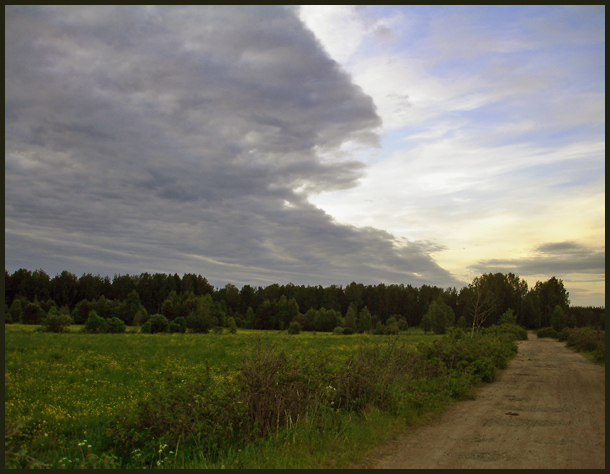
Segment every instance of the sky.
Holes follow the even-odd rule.
[[[573,305],[605,306],[605,6],[440,7],[386,6],[5,6],[5,269],[44,269],[51,277],[65,270],[77,274],[196,273],[218,287],[293,283],[298,285],[403,284],[462,288],[482,273],[513,272],[531,285],[554,276],[563,280]]]

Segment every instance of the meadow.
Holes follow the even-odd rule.
[[[447,348],[432,341],[452,340],[457,344],[459,337],[437,336],[414,328],[397,336],[378,336],[369,334],[339,335],[328,333],[305,333],[294,335],[276,331],[239,330],[236,334],[81,334],[77,325],[65,334],[36,332],[36,326],[5,325],[5,467],[100,468],[174,468],[229,467],[252,468],[337,467],[360,460],[366,450],[388,439],[394,432],[449,403],[451,399],[467,396],[470,387],[492,377],[496,366],[501,368],[517,350],[506,340],[496,359],[488,343],[483,343],[475,358],[465,355],[466,339],[462,338],[461,359],[447,353]],[[210,434],[189,430],[207,416],[211,420],[205,425]],[[194,420],[188,419],[194,413],[208,413]],[[221,444],[235,435],[234,444]],[[290,398],[301,390],[300,399]],[[408,384],[409,398],[403,394]]]

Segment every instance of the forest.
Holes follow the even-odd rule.
[[[301,330],[331,332],[337,328],[349,328],[346,332],[381,332],[425,325],[427,314],[440,311],[446,313],[448,326],[487,327],[498,323],[503,315],[509,312],[515,322],[525,328],[533,329],[552,326],[554,314],[560,313],[563,327],[581,327],[588,326],[605,329],[605,308],[570,306],[569,295],[560,279],[553,277],[544,282],[538,281],[530,290],[526,281],[511,273],[483,274],[461,290],[425,285],[418,288],[402,284],[385,284],[369,285],[353,282],[347,285],[311,286],[288,284],[273,284],[265,287],[245,285],[240,289],[230,283],[217,289],[202,275],[186,274],[143,273],[139,275],[116,275],[112,278],[88,273],[79,277],[65,270],[51,278],[43,269],[32,271],[22,268],[11,274],[5,268],[5,323],[40,324],[49,313],[68,315],[74,324],[85,324],[92,311],[103,320],[117,319],[129,326],[142,326],[156,316],[166,331],[174,321],[174,331],[207,332],[217,327],[282,330],[297,322]]]

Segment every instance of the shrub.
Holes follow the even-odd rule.
[[[512,309],[509,309],[501,315],[498,321],[499,326],[500,325],[505,324],[516,324],[517,318]]]
[[[93,308],[92,303],[84,299],[77,303],[72,311],[71,315],[74,321],[74,324],[84,324]]]
[[[351,335],[355,333],[356,332],[355,329],[354,329],[350,327],[345,327],[342,334],[345,335]]]
[[[553,328],[551,327],[545,327],[537,330],[537,337],[540,338],[546,338],[544,337],[553,338],[558,338],[559,336],[558,332]]]
[[[474,374],[478,375],[483,382],[493,382],[496,377],[496,368],[491,358],[483,357],[475,360],[473,364],[474,368]]]
[[[23,306],[21,300],[15,299],[11,305],[9,310],[6,316],[8,322],[19,322],[22,320],[23,310]]]
[[[186,321],[184,317],[178,317],[169,323],[168,329],[170,333],[185,333],[186,331]]]
[[[214,326],[212,330],[214,334],[222,334],[223,332],[223,327],[219,326]]]
[[[168,387],[156,390],[148,399],[139,402],[135,414],[122,414],[117,417],[118,421],[107,426],[106,436],[114,450],[123,460],[123,466],[128,462],[143,467],[158,467],[159,455],[166,449],[195,449],[208,459],[215,459],[231,448],[241,445],[249,436],[249,419],[246,405],[242,403],[238,388],[234,384],[218,383],[207,372],[198,378],[187,382],[183,386],[180,382],[168,380]]]
[[[233,317],[229,317],[227,322],[228,322],[229,333],[232,334],[236,334],[237,332],[237,325],[236,321]]]
[[[326,393],[325,386],[329,385],[327,369],[328,360],[314,357],[307,360],[296,361],[293,357],[278,349],[273,344],[264,343],[259,339],[248,356],[243,362],[239,376],[239,381],[241,388],[241,399],[247,410],[247,416],[255,433],[264,434],[285,425],[287,420],[303,419],[316,405]]]
[[[372,324],[372,317],[369,311],[367,305],[361,309],[361,310],[358,316],[357,324],[358,328],[358,332],[362,333],[366,332],[371,331],[373,327]]]
[[[386,334],[386,328],[381,321],[378,321],[376,325],[374,331],[373,329],[373,334],[378,335],[382,335]]]
[[[424,333],[427,333],[431,331],[432,327],[432,321],[430,316],[427,312],[423,317],[421,321],[421,326],[424,331]]]
[[[520,326],[516,324],[506,324],[496,325],[487,328],[483,328],[482,333],[484,334],[488,334],[503,335],[510,334],[513,340],[528,340],[528,335],[526,330]]]
[[[386,326],[386,334],[392,335],[396,335],[400,333],[400,329],[397,322],[393,324],[389,325]]]
[[[139,326],[145,324],[148,320],[149,318],[146,309],[142,308],[136,312],[133,318],[132,323],[133,326]]]
[[[407,321],[403,318],[402,317],[398,319],[397,323],[400,331],[407,331],[408,329],[408,325]]]
[[[448,337],[452,340],[458,340],[463,338],[467,336],[466,335],[465,331],[461,328],[449,328],[447,332],[447,337]]]
[[[41,323],[44,329],[44,331],[49,332],[62,333],[68,331],[68,328],[73,322],[72,318],[67,314],[63,311],[57,311],[57,307],[52,307],[47,316],[43,319]]]
[[[451,307],[444,303],[441,298],[439,298],[432,302],[427,313],[430,317],[432,325],[432,328],[435,334],[444,334],[450,326],[454,323],[455,317],[454,313]]]
[[[42,320],[45,316],[45,313],[41,307],[37,302],[35,302],[26,304],[23,310],[22,319],[23,324],[40,324]]]
[[[605,332],[600,330],[594,329],[587,327],[575,328],[570,331],[567,341],[567,346],[576,348],[577,350],[584,351],[593,352],[595,359],[601,361],[605,359]]]
[[[147,333],[152,333],[150,334],[158,333],[167,332],[169,328],[169,322],[166,317],[158,313],[151,316],[146,323],[141,326],[141,331]]]
[[[554,330],[558,333],[563,329],[569,326],[570,321],[568,316],[562,308],[558,305],[556,305],[550,317],[551,326],[552,326]]]
[[[125,322],[117,317],[113,317],[106,321],[106,331],[104,332],[111,333],[124,333],[126,329],[126,325]]]
[[[83,330],[83,332],[90,333],[102,333],[106,332],[106,320],[97,314],[93,309],[89,314],[89,316],[85,323]]]
[[[343,334],[344,330],[344,328],[340,326],[338,326],[334,328],[334,334],[339,335]]]
[[[462,329],[466,329],[468,328],[468,324],[466,319],[465,316],[461,315],[457,322],[457,327],[461,328]]]
[[[292,322],[291,322],[288,328],[288,333],[290,334],[295,335],[299,334],[301,330],[301,326],[298,322],[294,321]]]

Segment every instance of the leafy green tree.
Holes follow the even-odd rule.
[[[273,306],[269,299],[265,299],[261,305],[257,308],[254,329],[270,329],[272,322],[275,318],[275,314]]]
[[[78,295],[78,278],[73,274],[67,271],[62,271],[59,275],[55,276],[50,282],[50,293],[53,300],[60,306],[66,305],[71,308],[76,304]]]
[[[337,325],[340,313],[331,309],[328,310],[322,307],[317,313],[315,317],[314,324],[314,330],[322,332],[332,332]]]
[[[128,274],[124,275],[116,275],[115,273],[112,283],[112,298],[121,301],[125,300],[131,292],[136,290],[136,284],[137,278],[133,277]]]
[[[27,297],[31,301],[37,300],[42,302],[48,300],[50,297],[50,278],[48,274],[41,269],[39,269],[32,272],[31,277],[28,281],[26,291],[23,295]]]
[[[42,320],[45,316],[45,313],[37,301],[36,299],[34,302],[31,302],[26,305],[23,311],[22,320],[23,324],[40,324]]]
[[[287,299],[286,296],[282,295],[277,303],[276,316],[278,320],[280,329],[287,328],[291,322],[295,319],[299,312],[299,307],[294,298]]]
[[[421,326],[425,333],[431,332],[432,328],[432,321],[431,317],[429,313],[426,313],[422,318],[421,322]]]
[[[294,321],[292,322],[291,322],[288,328],[288,334],[295,335],[299,334],[301,330],[301,326],[298,322]]]
[[[537,282],[533,289],[534,297],[534,302],[538,318],[537,327],[549,327],[551,315],[558,304],[566,313],[569,308],[569,293],[566,291],[562,280],[553,277],[544,283]]]
[[[400,316],[397,321],[398,326],[400,331],[407,331],[408,329],[408,323],[405,317],[404,316]]]
[[[386,334],[386,328],[381,321],[378,321],[375,328],[373,332],[376,335],[382,335]]]
[[[73,322],[72,318],[64,311],[58,311],[56,307],[52,307],[47,314],[45,318],[41,322],[43,327],[46,332],[53,332],[58,333],[67,332],[69,327]]]
[[[556,305],[551,315],[550,319],[551,327],[559,333],[561,331],[565,328],[570,326],[570,321],[567,313],[563,309],[560,305]]]
[[[315,329],[315,323],[318,313],[318,311],[312,308],[311,308],[304,314],[303,319],[302,330],[307,331],[314,331]]]
[[[358,321],[358,332],[362,333],[371,331],[373,327],[372,324],[372,318],[367,306],[362,308],[359,314]]]
[[[214,314],[214,309],[215,305],[210,294],[206,294],[205,296],[200,296],[196,297],[196,302],[195,309],[189,313],[186,319],[186,326],[191,332],[200,333],[206,333],[214,327],[218,325],[218,320]]]
[[[517,316],[515,315],[513,310],[509,308],[508,310],[503,313],[498,321],[498,324],[516,324],[517,322]]]
[[[457,327],[464,330],[468,328],[468,323],[464,315],[463,315],[458,319],[457,326]]]
[[[97,314],[96,310],[92,310],[89,314],[89,316],[85,323],[83,330],[84,332],[89,333],[95,334],[100,333],[106,333],[106,320]]]
[[[40,303],[39,303],[45,314],[49,312],[52,307],[56,307],[57,306],[55,301],[50,298],[49,298],[45,301],[40,301]]]
[[[74,321],[74,324],[84,324],[88,317],[90,312],[94,309],[93,305],[87,300],[84,299],[78,302],[72,311],[71,315]]]
[[[103,282],[102,278],[98,275],[95,276],[89,273],[90,274],[84,274],[79,278],[78,283],[78,293],[77,300],[83,300],[92,301],[98,298],[102,295],[103,289]]]
[[[476,277],[470,285],[462,290],[462,294],[466,294],[467,306],[472,323],[471,338],[474,334],[475,330],[478,330],[492,315],[496,314],[501,306],[501,301],[498,293],[496,290],[496,284],[498,280],[491,274],[485,274],[480,277]]]
[[[163,302],[161,306],[160,313],[164,315],[168,321],[171,321],[177,317],[177,310],[179,305],[178,301],[178,297],[175,291],[171,291],[168,296]]]
[[[245,320],[245,327],[248,328],[254,328],[255,326],[255,321],[256,317],[254,311],[251,306],[248,306],[246,311]]]
[[[390,316],[386,322],[386,333],[389,334],[394,335],[399,334],[400,330],[400,328],[396,319],[395,316]]]
[[[98,315],[104,319],[109,319],[114,316],[115,316],[114,312],[114,308],[113,301],[108,299],[102,294],[98,300],[93,300],[91,303],[92,309],[94,309]]]
[[[354,330],[358,329],[357,328],[357,314],[356,307],[354,303],[350,303],[350,304],[346,313],[345,320],[345,327],[348,327]]]
[[[147,322],[141,327],[142,332],[148,332],[152,334],[159,333],[168,332],[169,328],[169,322],[166,317],[159,313],[158,313],[151,316]]]
[[[227,315],[228,314],[232,315],[240,310],[239,303],[240,290],[234,285],[230,283],[227,283],[224,288],[220,289],[218,292],[218,297],[225,302]]]
[[[428,311],[432,324],[432,328],[435,334],[445,334],[448,328],[453,325],[455,318],[454,313],[450,306],[446,305],[441,298],[439,298],[431,303]]]
[[[124,333],[126,329],[126,325],[124,321],[115,316],[106,321],[106,331],[104,332],[111,333]]]
[[[145,309],[141,302],[137,291],[132,290],[127,296],[119,305],[116,309],[117,316],[122,320],[128,325],[134,325],[134,319],[136,314],[140,311],[145,310]]]
[[[228,323],[229,333],[232,334],[236,334],[237,332],[237,326],[236,321],[234,317],[229,317],[228,319]]]
[[[344,294],[346,299],[349,303],[354,305],[354,310],[356,310],[363,305],[364,300],[363,299],[365,290],[365,286],[361,283],[352,282],[345,287]]]
[[[239,312],[242,314],[247,314],[248,307],[251,309],[257,306],[258,301],[253,288],[249,285],[244,285],[240,291],[239,296]],[[251,321],[247,318],[246,316],[246,321]]]
[[[133,318],[132,323],[133,326],[139,326],[146,323],[148,321],[149,317],[148,313],[144,307],[143,307],[138,311],[137,311]]]
[[[23,313],[22,301],[19,299],[15,299],[12,303],[8,312],[8,316],[11,322],[21,322]]]
[[[169,325],[168,329],[170,333],[185,333],[186,331],[186,321],[184,317],[179,316],[175,319],[169,323]]]

